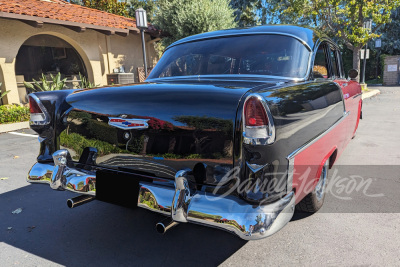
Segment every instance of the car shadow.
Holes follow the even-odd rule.
[[[296,210],[295,211],[291,220],[291,222],[303,219],[308,217],[312,215],[313,215],[313,213],[309,213]]]
[[[163,235],[158,234],[155,229],[155,224],[164,218],[163,216],[141,209],[130,209],[98,201],[94,201],[73,209],[69,209],[66,204],[67,199],[77,195],[70,192],[59,192],[51,190],[47,185],[30,185],[0,195],[0,241],[12,246],[61,265],[74,266],[96,265],[100,266],[123,265],[204,265],[218,265],[228,258],[247,243],[232,234],[220,230],[193,224],[180,224]],[[18,208],[22,208],[22,212],[18,214],[11,213]]]

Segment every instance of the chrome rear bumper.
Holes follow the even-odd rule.
[[[281,199],[273,203],[266,205],[254,206],[234,196],[222,196],[200,191],[190,191],[186,177],[187,173],[184,169],[177,173],[175,179],[175,187],[146,182],[140,182],[140,187],[137,206],[172,217],[173,222],[191,222],[221,229],[231,232],[246,240],[254,240],[264,238],[273,234],[285,226],[291,219],[294,212],[295,198],[294,192],[291,192]],[[96,196],[96,173],[69,167],[62,158],[65,151],[58,151],[53,156],[57,165],[51,164],[36,163],[28,173],[27,181],[31,183],[45,183],[50,184],[51,188],[58,190],[67,190],[82,194]]]

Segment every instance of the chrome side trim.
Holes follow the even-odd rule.
[[[344,112],[343,116],[325,131],[310,141],[294,151],[290,154],[287,156],[288,164],[288,173],[287,188],[287,192],[291,192],[293,189],[293,180],[294,168],[295,156],[299,154],[300,153],[319,140],[328,133],[345,119],[350,113],[350,111],[346,112]]]
[[[317,136],[313,139],[297,149],[287,156],[288,161],[289,160],[293,158],[298,154],[306,149],[314,143],[320,139],[328,133],[345,119],[350,113],[350,111],[348,111],[344,113],[342,117],[326,130],[324,132]]]
[[[288,173],[287,188],[287,192],[291,192],[293,189],[293,185],[294,167],[294,162],[295,158],[293,157],[289,159],[288,160]]]
[[[245,113],[244,106],[243,105],[242,113],[242,117],[243,137],[243,141],[245,144],[254,145],[268,145],[274,143],[275,139],[275,128],[273,118],[270,110],[267,104],[265,99],[260,95],[255,93],[251,93],[253,94],[248,95],[245,100],[244,102],[245,104],[248,100],[248,99],[252,97],[256,97],[262,104],[268,119],[268,125],[267,134],[268,136],[264,138],[254,138],[246,136],[245,116],[244,111]]]
[[[341,94],[343,106],[343,111],[345,114],[346,110],[346,102],[344,96],[342,87],[336,82],[332,82],[339,88],[340,95]]]
[[[354,94],[353,99],[358,97],[362,96],[362,93],[360,93],[355,95]]]

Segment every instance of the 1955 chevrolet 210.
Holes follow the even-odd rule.
[[[175,224],[190,222],[227,230],[246,240],[260,239],[275,233],[291,220],[295,208],[308,212],[315,212],[322,206],[325,196],[327,173],[354,135],[361,117],[362,98],[360,85],[354,80],[358,71],[352,70],[349,74],[352,79],[346,79],[338,46],[327,37],[311,29],[294,26],[261,26],[248,28],[217,31],[188,37],[169,46],[158,63],[144,83],[91,89],[30,93],[31,128],[39,134],[40,153],[27,178],[29,182],[50,184],[51,189],[72,191],[81,194],[67,201],[68,207],[75,207],[95,199],[121,205],[136,206],[166,215],[166,219],[158,223],[156,229],[164,233]]]

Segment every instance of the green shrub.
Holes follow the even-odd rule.
[[[29,108],[24,106],[10,105],[3,105],[1,106],[0,107],[0,124],[6,123],[10,123],[28,121],[30,118],[30,113]]]
[[[129,150],[136,154],[140,154],[143,150],[144,142],[144,135],[142,135],[139,137],[134,136],[131,140],[129,144]]]
[[[199,154],[191,154],[185,157],[187,159],[200,159],[201,157],[201,155]]]
[[[168,159],[180,159],[181,157],[181,156],[176,154],[170,153],[164,153],[162,156],[163,158]]]
[[[82,154],[84,147],[95,147],[98,151],[98,155],[101,156],[107,155],[113,153],[118,153],[122,151],[121,149],[116,146],[106,142],[92,139],[87,139],[83,136],[76,133],[72,133],[68,134],[65,131],[60,134],[60,145],[69,148],[73,150],[80,156]]]
[[[88,120],[87,123],[87,129],[88,131],[85,135],[94,139],[104,141],[113,144],[118,144],[118,134],[117,136],[118,131],[117,128],[111,126],[103,122],[101,122],[94,120]]]

